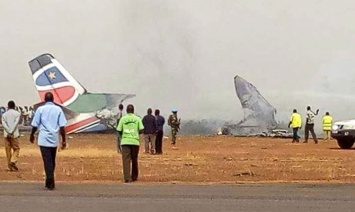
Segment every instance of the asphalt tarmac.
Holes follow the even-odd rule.
[[[355,184],[252,184],[230,185],[196,185],[162,184],[125,184],[119,183],[113,184],[70,184],[57,182],[57,188],[53,191],[44,190],[43,183],[17,183],[0,182],[0,211],[38,211],[86,211],[137,211],[141,212],[160,211],[251,211],[255,212],[262,211],[332,211],[355,211]]]

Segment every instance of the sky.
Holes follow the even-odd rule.
[[[293,108],[298,109],[304,115],[307,104],[320,109],[321,115],[328,111],[337,119],[355,118],[355,71],[355,23],[355,1],[347,0],[332,1],[314,0],[132,0],[65,0],[33,0],[3,1],[0,10],[0,53],[1,93],[0,104],[6,104],[8,100],[13,99],[20,105],[33,104],[39,100],[27,62],[43,53],[51,53],[89,92],[132,93],[137,96],[126,102],[135,104],[137,113],[144,114],[148,107],[161,109],[163,114],[168,115],[173,107],[178,108],[180,116],[186,119],[216,118],[221,119],[240,119],[243,113],[235,92],[233,81],[234,75],[239,75],[257,87],[260,92],[278,111],[278,119],[283,121],[287,120]]]

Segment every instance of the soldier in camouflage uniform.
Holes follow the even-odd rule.
[[[177,112],[176,108],[175,110],[174,108],[172,111],[173,114],[170,115],[168,119],[168,124],[171,128],[172,136],[172,143],[171,143],[174,147],[176,143],[176,135],[177,133],[180,129],[180,119],[178,119]]]

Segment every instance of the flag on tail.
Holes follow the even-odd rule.
[[[52,92],[54,96],[54,101],[58,104],[62,105],[67,106],[74,102],[80,95],[86,92],[86,91],[67,71],[52,55],[48,54],[43,54],[32,60],[29,63],[37,90],[42,101],[44,100],[44,95],[48,92]]]

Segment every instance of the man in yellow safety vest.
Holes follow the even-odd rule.
[[[298,132],[301,127],[302,123],[301,115],[298,113],[296,109],[294,109],[292,114],[290,120],[288,127],[290,128],[291,127],[293,131],[293,138],[292,143],[296,142],[299,143],[299,139]]]
[[[330,140],[331,138],[330,133],[331,135],[331,131],[333,120],[334,119],[330,116],[329,112],[326,112],[325,116],[323,116],[322,123],[323,123],[324,139],[325,140]]]

